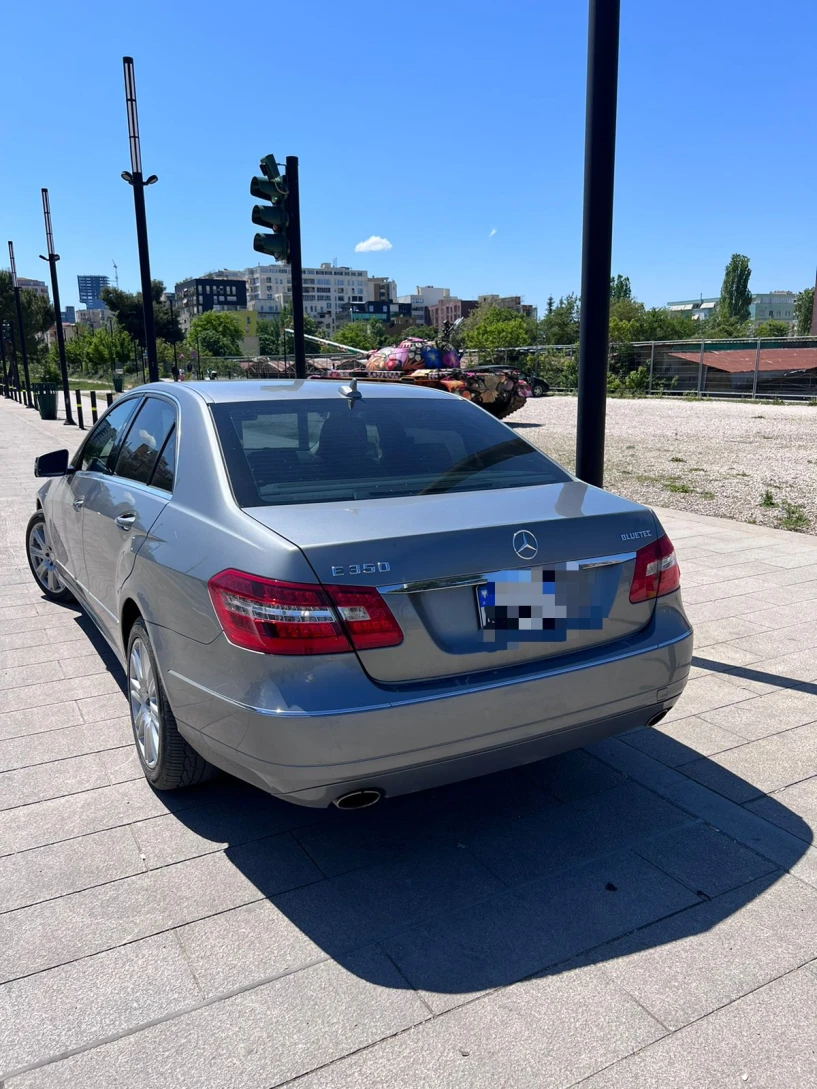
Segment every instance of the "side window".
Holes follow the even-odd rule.
[[[104,472],[109,471],[108,461],[113,450],[139,402],[139,398],[132,398],[115,405],[92,431],[81,450],[79,469],[83,471],[96,472]]]
[[[175,411],[173,405],[169,402],[157,397],[147,397],[131,425],[120,447],[114,471],[116,475],[146,484],[150,481],[160,453],[171,430],[175,424]]]
[[[150,483],[155,487],[172,493],[175,473],[176,449],[176,430],[173,428],[165,443],[157,462]]]

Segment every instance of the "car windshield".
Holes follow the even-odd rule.
[[[438,399],[372,397],[354,402],[339,397],[288,402],[280,400],[212,404],[211,408],[234,493],[242,507],[368,499],[472,490],[486,491],[565,482],[571,478],[562,468],[482,410],[455,396]]]

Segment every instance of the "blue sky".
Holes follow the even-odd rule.
[[[121,287],[138,288],[132,193],[119,174],[129,167],[121,58],[135,57],[145,173],[160,175],[147,195],[153,275],[168,283],[215,268],[255,264],[248,184],[262,154],[300,155],[304,263],[333,260],[394,277],[402,294],[421,284],[441,285],[466,298],[489,292],[521,294],[535,304],[579,288],[587,15],[586,0],[475,0],[416,5],[348,4],[318,0],[279,5],[173,4],[108,5],[85,16],[77,6],[40,0],[35,27],[30,6],[7,4],[3,18],[3,105],[0,109],[0,236],[14,239],[19,274],[46,279],[40,186],[50,189],[64,303],[77,303],[77,273],[112,273],[111,259],[118,261]],[[817,4],[799,0],[777,7],[755,0],[713,0],[700,7],[662,0],[623,0],[613,270],[630,276],[636,295],[649,304],[719,290],[724,265],[733,251],[750,255],[755,290],[800,289],[813,283],[817,256],[817,64]],[[355,244],[376,234],[391,241],[389,251],[356,255]]]

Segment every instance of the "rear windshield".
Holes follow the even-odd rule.
[[[444,399],[364,398],[353,403],[341,397],[287,403],[281,400],[216,404],[211,407],[236,500],[242,507],[353,500],[475,490],[484,491],[565,482],[571,478],[563,469],[489,415],[453,395]]]

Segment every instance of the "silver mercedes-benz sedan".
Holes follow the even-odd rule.
[[[145,776],[157,790],[192,786],[218,767],[295,803],[355,809],[392,796],[540,759],[662,718],[684,689],[690,666],[693,636],[682,606],[674,548],[651,510],[582,483],[484,410],[448,393],[387,383],[283,380],[146,385],[118,399],[86,437],[73,459],[65,449],[39,457],[34,472],[46,478],[27,531],[28,560],[43,594],[56,601],[78,599],[125,667],[135,743]]]

